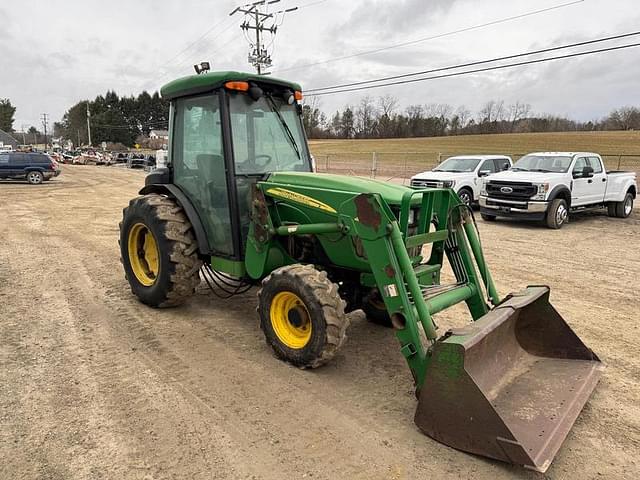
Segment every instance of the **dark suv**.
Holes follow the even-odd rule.
[[[49,155],[42,153],[32,153],[9,152],[5,153],[0,153],[0,179],[25,179],[31,184],[39,184],[60,174],[60,169],[58,164]]]

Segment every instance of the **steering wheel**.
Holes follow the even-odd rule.
[[[256,173],[255,170],[257,169],[258,165],[256,161],[258,158],[266,159],[266,162],[259,168],[263,169],[268,166],[272,162],[273,158],[269,155],[265,154],[259,154],[252,159],[248,159],[240,164],[244,173]]]

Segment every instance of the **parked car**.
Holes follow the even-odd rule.
[[[491,221],[499,217],[520,218],[534,220],[544,220],[549,228],[559,229],[568,221],[570,212],[576,212],[589,209],[607,208],[609,216],[625,218],[631,214],[637,193],[636,173],[632,172],[613,171],[607,172],[600,155],[588,152],[542,152],[527,155],[518,160],[510,170],[493,175],[484,181],[480,199],[481,216],[485,220]]]
[[[43,153],[2,152],[0,155],[0,179],[25,179],[31,184],[39,184],[60,174],[60,168],[57,162],[48,155]]]
[[[151,167],[155,166],[155,158],[153,155],[135,154],[131,154],[127,162],[127,166],[130,168],[142,168]]]
[[[128,157],[127,153],[122,152],[116,153],[114,151],[113,156],[114,161],[116,164],[121,163],[127,163],[128,161]]]
[[[478,201],[481,189],[482,177],[511,168],[512,161],[510,157],[502,155],[470,155],[468,156],[456,156],[448,158],[432,170],[415,175],[411,179],[411,186],[422,188],[453,188],[464,203],[471,204]]]

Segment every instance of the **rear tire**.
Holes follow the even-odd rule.
[[[555,229],[560,229],[564,224],[568,222],[568,218],[569,212],[566,200],[558,198],[558,199],[553,200],[547,212],[546,219],[546,224],[548,228]]]
[[[170,307],[182,304],[193,294],[200,281],[199,272],[202,262],[198,256],[198,247],[193,232],[192,226],[181,207],[172,199],[156,194],[149,194],[131,200],[128,207],[123,210],[123,219],[120,225],[120,240],[121,260],[132,291],[142,302],[153,307]]]
[[[326,272],[317,270],[314,266],[297,264],[278,268],[263,280],[261,288],[258,293],[258,305],[257,310],[266,341],[271,347],[278,358],[301,368],[316,368],[330,361],[344,343],[349,320],[344,311],[345,303],[338,294],[338,286],[328,279]]]
[[[40,184],[44,181],[44,177],[42,173],[37,171],[32,171],[27,173],[27,180],[29,184],[36,185]]]
[[[485,221],[492,222],[496,220],[496,216],[483,213],[481,213],[481,218]]]
[[[633,205],[634,201],[633,196],[629,191],[625,197],[623,201],[614,203],[609,205],[609,215],[614,216],[618,218],[626,218],[630,216],[633,210]],[[610,215],[612,210],[613,210],[614,215]]]

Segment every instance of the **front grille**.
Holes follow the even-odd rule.
[[[512,182],[490,181],[486,184],[486,190],[489,197],[493,198],[509,200],[527,200],[537,194],[537,187],[528,182]],[[507,190],[511,188],[511,192]]]
[[[411,181],[411,187],[430,188],[437,188],[438,181],[434,180],[420,179],[415,179]]]

